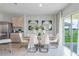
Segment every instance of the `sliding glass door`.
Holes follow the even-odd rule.
[[[77,14],[73,14],[72,17],[72,24],[73,36],[73,51],[76,55],[77,53],[77,49],[78,45],[77,47],[78,37],[78,25],[79,13],[75,13]],[[73,53],[72,55],[74,55]]]
[[[67,48],[71,51],[70,52],[69,51],[70,55],[77,55],[77,49],[78,45],[77,47],[78,39],[78,28],[79,22],[78,24],[79,18],[79,13],[75,13],[77,14],[74,14],[64,18],[64,43],[66,44],[64,44],[66,48]]]
[[[67,48],[66,52],[69,48],[70,50],[68,53],[68,55],[71,55],[71,50],[72,52],[71,45],[72,41],[71,43],[72,31],[71,32],[72,28],[71,21],[71,16],[67,16],[69,17],[65,17],[64,20],[64,42],[65,48]]]

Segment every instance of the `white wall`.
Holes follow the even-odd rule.
[[[63,39],[64,41],[63,35],[64,37],[63,32],[64,34],[63,27],[63,22],[62,15],[62,11],[59,11],[56,16],[57,23],[56,21],[57,25],[56,23],[57,27],[57,33],[59,33],[59,46],[63,46]]]
[[[48,33],[56,34],[54,33],[56,33],[55,29],[56,31],[56,21],[55,16],[23,16],[25,17],[24,20],[24,32],[25,36],[29,33],[30,33],[28,29],[28,22],[27,24],[28,20],[39,20],[40,23],[38,24],[41,24],[41,21],[44,20],[52,20],[53,21],[53,25],[52,26],[53,30]]]
[[[5,21],[10,22],[10,18],[11,20],[10,15],[7,15],[0,13],[0,21]]]
[[[0,21],[4,20],[3,19],[3,14],[0,14]]]
[[[62,52],[61,50],[62,55],[64,55],[64,50],[63,39],[64,41],[63,36],[64,36],[63,33],[64,32],[63,29],[63,22],[62,15],[62,11],[59,11],[56,15],[56,33],[59,33],[59,43],[58,48],[61,48]]]

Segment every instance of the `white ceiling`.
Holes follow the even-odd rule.
[[[0,12],[11,14],[21,15],[25,14],[26,15],[51,15],[56,13],[60,10],[64,8],[64,7],[68,5],[67,3],[42,3],[42,5],[44,6],[40,7],[39,6],[40,3],[17,3],[19,4],[11,3],[3,3],[1,4],[0,2]]]

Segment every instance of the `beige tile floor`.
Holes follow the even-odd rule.
[[[27,52],[27,49],[23,47],[24,48],[12,48],[12,53],[10,53],[10,51],[6,49],[0,49],[0,56],[70,56],[70,50],[65,47],[52,48],[50,48],[48,53],[42,53],[38,51],[35,53],[31,53]],[[76,54],[73,55],[76,56]]]
[[[10,53],[10,51],[6,49],[7,50],[3,49],[0,49],[0,56],[62,56],[63,54],[63,48],[62,47],[60,48],[61,47],[57,48],[52,48],[54,49],[50,48],[48,52],[49,53],[42,53],[38,51],[35,53],[33,53],[27,52],[27,49],[23,47],[24,48],[18,48],[20,49],[14,48],[16,49],[12,48],[12,53]]]

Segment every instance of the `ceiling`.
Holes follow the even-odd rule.
[[[51,15],[56,13],[60,10],[64,8],[64,7],[68,5],[67,3],[42,3],[42,7],[39,7],[39,4],[41,3],[0,3],[0,12],[9,14],[20,15],[25,15],[23,14],[28,15]]]

